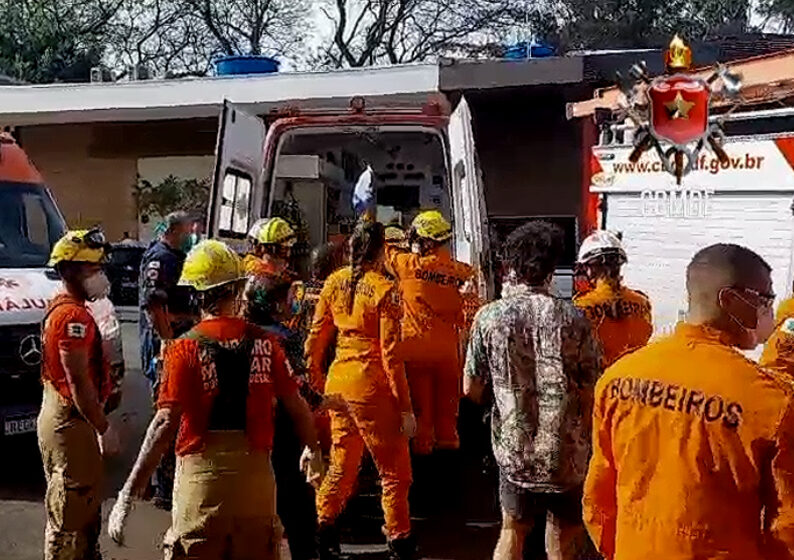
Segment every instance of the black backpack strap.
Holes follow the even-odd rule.
[[[254,339],[245,332],[240,344],[233,349],[219,341],[206,336],[193,329],[179,338],[198,341],[203,360],[209,359],[213,362],[217,379],[217,391],[211,409],[208,430],[245,430],[247,421],[247,403],[252,354]]]

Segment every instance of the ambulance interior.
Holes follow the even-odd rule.
[[[352,232],[356,219],[352,201],[355,185],[369,165],[373,171],[373,187],[376,193],[377,219],[383,223],[398,222],[407,228],[420,210],[437,207],[449,219],[451,210],[442,136],[436,130],[428,128],[404,127],[347,127],[343,129],[303,128],[288,131],[280,138],[271,193],[271,214],[284,217],[301,230],[300,243],[296,248],[296,264],[305,271],[310,249],[327,241],[341,241]]]

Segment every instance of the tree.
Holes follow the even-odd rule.
[[[308,0],[124,0],[124,7],[115,20],[110,60],[114,66],[145,65],[161,75],[172,77],[184,75],[203,75],[208,72],[214,59],[222,55],[252,54],[291,57],[304,38],[310,13]]]
[[[210,194],[210,181],[206,179],[181,179],[172,175],[155,185],[146,180],[139,180],[133,189],[139,216],[144,217],[164,217],[173,211],[185,211],[197,218],[202,220],[206,218]]]
[[[744,32],[748,26],[749,0],[564,0],[561,10],[561,34],[563,43],[570,48],[626,48],[653,47],[666,44],[676,32],[686,39],[692,40],[727,32]]]
[[[758,12],[765,18],[763,27],[772,27],[783,33],[794,33],[794,0],[762,0],[758,8]]]
[[[0,0],[0,71],[20,80],[37,83],[60,81],[85,81],[89,79],[91,67],[99,63],[104,50],[103,34],[105,27],[118,10],[120,0]]]
[[[208,42],[202,27],[193,16],[191,7],[185,1],[169,0],[123,0],[122,6],[108,28],[107,39],[109,46],[106,62],[115,69],[117,78],[124,78],[132,67],[144,67],[162,76],[177,77],[188,75],[204,75],[209,70],[214,52]]]
[[[328,0],[327,4],[321,7],[322,13],[333,26],[333,33],[328,45],[322,49],[319,62],[332,67],[356,67],[384,63],[398,64],[428,60],[445,54],[468,55],[479,51],[516,22],[513,19],[512,1],[498,0]]]

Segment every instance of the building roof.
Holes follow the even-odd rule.
[[[301,101],[301,107],[321,109],[335,107],[347,107],[352,96],[364,96],[372,104],[404,105],[409,103],[413,106],[424,103],[429,95],[439,90],[439,71],[437,65],[408,65],[401,66],[309,73],[281,73],[265,75],[100,83],[0,86],[0,125],[20,126],[42,124],[112,121],[139,121],[217,116],[224,100],[229,100],[252,112],[261,114],[294,101]]]
[[[262,114],[294,104],[304,109],[345,109],[353,96],[364,96],[368,106],[417,107],[425,103],[430,95],[444,92],[554,84],[582,83],[584,62],[578,57],[550,57],[515,61],[505,60],[443,60],[438,64],[409,65],[309,73],[281,73],[265,75],[234,76],[123,82],[37,85],[0,88],[0,124],[17,126],[112,121],[137,121],[213,117],[218,114],[225,98],[253,113]]]
[[[771,103],[784,100],[792,95],[792,83],[794,83],[794,49],[752,57],[733,62],[728,65],[732,72],[740,74],[742,78],[742,99],[744,104],[751,105]],[[622,93],[617,86],[597,90],[593,99],[567,104],[567,118],[587,117],[594,114],[597,109],[617,110]],[[713,66],[693,72],[694,77],[708,78],[714,71]],[[717,92],[719,89],[719,82],[717,82]]]

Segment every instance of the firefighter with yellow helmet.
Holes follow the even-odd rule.
[[[105,296],[109,288],[109,282],[101,267],[106,251],[105,237],[99,229],[69,231],[54,245],[49,263],[61,276],[63,288],[48,305],[42,329],[43,352],[42,361],[43,400],[37,423],[37,432],[47,487],[45,495],[46,520],[44,554],[45,560],[100,559],[99,544],[103,456],[117,452],[119,447],[118,436],[109,424],[104,407],[113,387],[109,369],[103,358],[102,338],[99,329],[87,307],[87,303]]]
[[[177,473],[174,487],[172,524],[165,538],[165,558],[218,559],[278,559],[282,529],[276,513],[275,482],[270,458],[273,436],[273,408],[276,398],[283,403],[308,449],[304,456],[310,479],[322,477],[322,460],[309,407],[299,395],[296,382],[277,337],[245,321],[239,314],[246,277],[239,256],[222,242],[211,240],[199,243],[186,258],[179,284],[193,287],[200,296],[201,320],[191,331],[166,346],[163,359],[164,377],[157,404],[158,410],[149,427],[138,457],[109,517],[109,533],[116,542],[123,542],[124,527],[134,499],[143,495],[151,472],[172,438],[176,437]]]
[[[627,262],[627,256],[620,239],[614,234],[605,230],[598,230],[589,236],[582,242],[577,259],[577,272],[586,278],[590,286],[589,290],[574,297],[574,304],[581,309],[590,321],[602,347],[604,368],[608,367],[623,355],[645,345],[648,341],[653,331],[650,299],[646,295],[623,285],[620,268]]]
[[[437,209],[421,212],[414,220],[408,235],[411,252],[389,249],[389,266],[399,280],[403,300],[402,345],[405,366],[417,420],[417,434],[413,441],[414,453],[429,454],[435,449],[458,450],[457,416],[461,389],[462,366],[460,356],[460,338],[464,325],[464,303],[461,289],[474,275],[472,267],[453,259],[447,245],[452,236],[452,226]]]
[[[243,261],[244,271],[247,276],[274,276],[289,275],[290,259],[292,248],[297,239],[296,233],[287,221],[279,217],[272,217],[258,220],[251,228],[248,235],[249,251]]]

